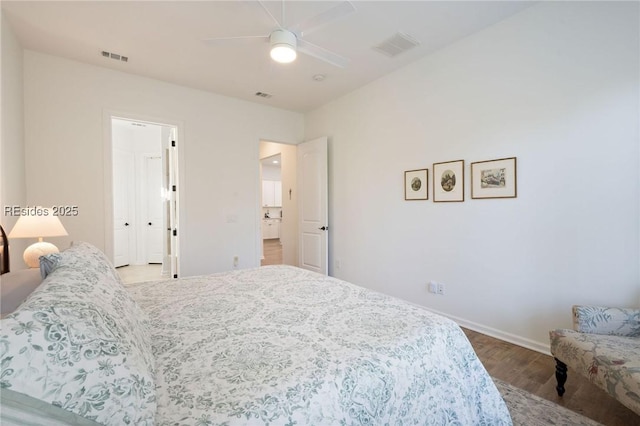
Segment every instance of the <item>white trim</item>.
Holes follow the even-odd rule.
[[[426,310],[433,313],[450,319],[460,326],[485,335],[535,351],[547,355],[552,356],[550,352],[550,344],[538,342],[492,328],[462,318],[438,311],[422,305],[417,304],[413,302],[402,299],[404,301],[412,305]]]
[[[549,343],[544,343],[538,342],[492,328],[461,318],[441,312],[422,306],[414,304],[434,313],[448,318],[454,321],[460,326],[513,344],[551,356]]]

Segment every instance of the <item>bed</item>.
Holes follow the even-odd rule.
[[[72,415],[74,424],[141,425],[228,425],[245,424],[296,425],[406,424],[511,425],[511,419],[502,398],[459,327],[454,322],[406,302],[336,279],[289,266],[272,266],[197,277],[143,283],[125,288],[103,254],[90,244],[82,243],[42,260],[47,278],[19,309],[1,322],[0,351],[2,362],[3,423],[41,414],[49,419]],[[58,424],[70,424],[68,416]]]

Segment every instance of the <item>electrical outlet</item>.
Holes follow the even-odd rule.
[[[443,283],[437,283],[437,294],[442,295],[446,294],[445,293],[445,284]]]
[[[238,267],[239,263],[239,258],[237,255],[233,257],[233,267],[236,268]]]
[[[431,293],[437,294],[438,293],[437,288],[438,290],[438,283],[435,281],[430,281],[428,284],[428,291]]]
[[[335,262],[335,266],[336,270],[339,270],[341,267],[341,261],[340,259],[336,259]]]

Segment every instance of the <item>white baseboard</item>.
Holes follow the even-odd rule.
[[[547,355],[551,355],[550,352],[549,342],[539,342],[489,327],[461,318],[454,316],[428,308],[424,307],[423,308],[429,310],[429,311],[448,318],[454,321],[460,326],[510,343],[536,351]]]

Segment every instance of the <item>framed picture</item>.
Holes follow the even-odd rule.
[[[471,199],[496,198],[515,198],[517,194],[516,161],[516,157],[483,161],[471,163]]]
[[[433,202],[460,202],[464,201],[464,160],[458,160],[433,164]]]
[[[428,200],[428,169],[420,169],[416,170],[405,171],[405,200]]]

